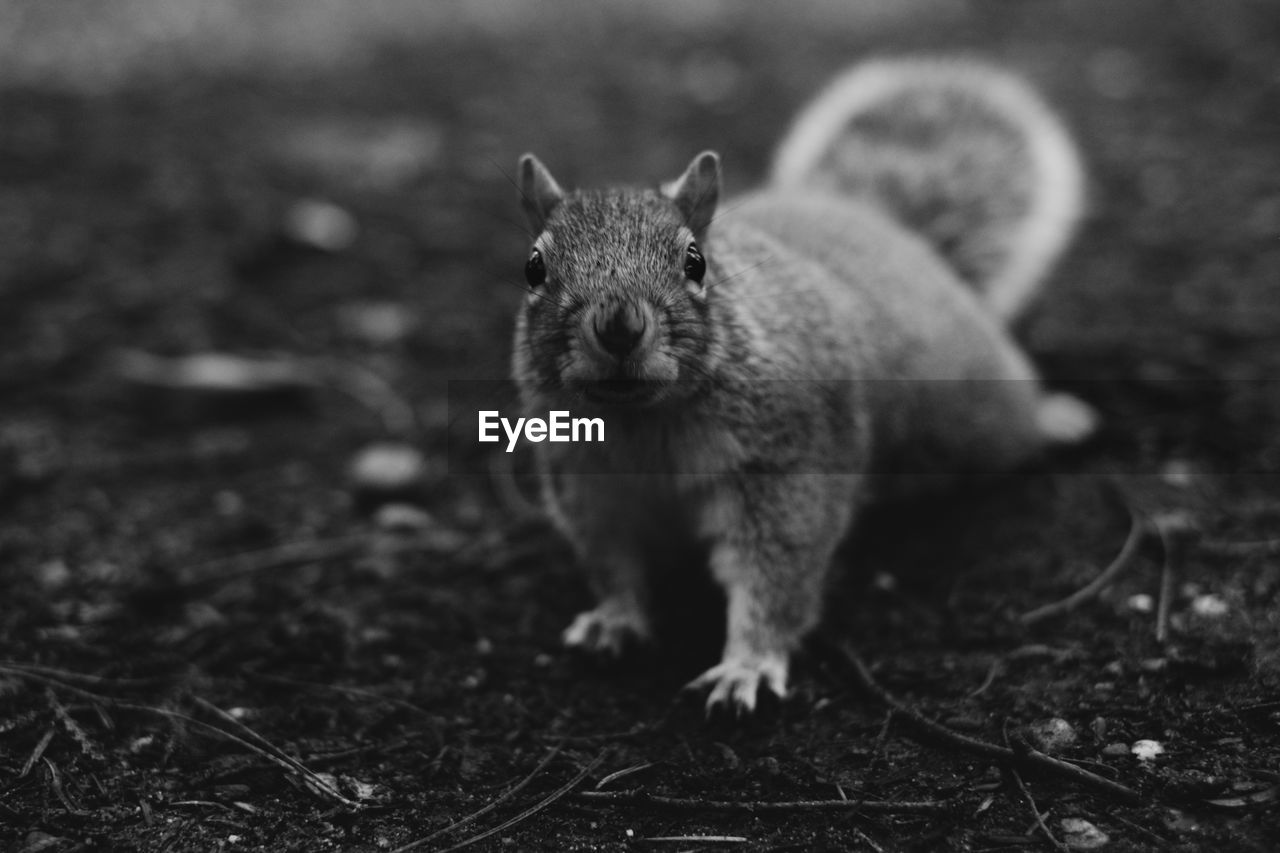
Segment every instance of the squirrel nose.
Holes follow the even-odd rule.
[[[603,317],[597,316],[593,327],[598,340],[605,351],[614,356],[620,358],[630,354],[638,345],[646,330],[646,320],[643,312],[634,306],[626,305],[617,308],[611,316]]]

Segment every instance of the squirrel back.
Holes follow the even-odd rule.
[[[1077,150],[1057,116],[1027,84],[1010,72],[974,60],[900,58],[867,61],[838,77],[800,113],[777,150],[769,182],[776,189],[833,191],[862,197],[925,239],[1001,320],[1012,321],[1027,307],[1039,284],[1070,239],[1083,210],[1083,170]]]

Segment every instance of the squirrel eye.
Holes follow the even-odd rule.
[[[546,278],[546,268],[539,249],[534,249],[525,265],[525,277],[530,287],[537,287],[545,282]]]
[[[695,242],[691,242],[687,248],[684,269],[686,277],[696,283],[701,283],[706,271],[706,261]]]

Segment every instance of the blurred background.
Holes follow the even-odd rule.
[[[198,425],[213,411],[288,397],[321,406],[321,418],[280,430],[292,448],[314,436],[307,464],[385,431],[428,441],[448,415],[442,381],[462,377],[503,378],[525,236],[508,174],[520,152],[534,149],[566,184],[666,180],[698,149],[722,150],[731,192],[757,181],[790,115],[831,75],[863,55],[917,51],[974,52],[1008,63],[1039,85],[1077,132],[1090,165],[1092,207],[1083,236],[1025,334],[1052,377],[1098,382],[1091,399],[1110,407],[1124,462],[1148,471],[1176,448],[1216,446],[1215,469],[1274,470],[1275,452],[1251,426],[1269,401],[1246,384],[1273,374],[1280,221],[1276,94],[1280,12],[1265,0],[1130,3],[979,0],[808,0],[786,7],[713,1],[480,0],[447,2],[304,0],[12,0],[0,6],[0,336],[0,382],[10,419],[0,438],[19,470],[76,466],[132,441],[164,420]],[[1216,414],[1155,422],[1138,403],[1155,394],[1155,403]],[[270,356],[267,362],[163,360],[203,353]],[[1198,382],[1230,376],[1237,392]]]
[[[1194,506],[1205,528],[1236,539],[1265,539],[1280,511],[1269,476],[1280,469],[1280,146],[1280,3],[1254,0],[795,0],[784,4],[691,0],[0,0],[0,591],[0,644],[6,656],[91,672],[170,673],[190,665],[213,678],[252,668],[298,678],[376,683],[433,708],[450,737],[556,725],[578,677],[542,658],[587,592],[548,534],[513,535],[525,507],[504,478],[449,476],[447,381],[466,377],[504,379],[527,237],[509,176],[519,153],[534,150],[566,185],[669,180],[702,148],[721,150],[731,193],[759,180],[790,117],[830,76],[868,54],[971,52],[1016,68],[1041,88],[1079,138],[1090,170],[1090,211],[1077,241],[1021,333],[1052,383],[1072,389],[1101,409],[1106,429],[1094,445],[1057,463],[1065,474],[1133,476],[1163,501]],[[970,615],[1047,600],[1056,590],[1027,585],[1027,566],[1060,569],[1064,543],[1096,543],[1102,560],[1125,523],[1083,475],[1030,487],[986,514],[1002,525],[969,542],[963,516],[949,528],[965,563],[995,572],[970,588]],[[302,556],[242,584],[223,557],[289,543],[323,541],[369,530],[411,530],[423,545],[413,552]],[[263,729],[303,737],[370,716],[370,708],[306,708],[298,696],[269,698],[238,683],[206,682],[207,695],[223,704],[259,702]],[[1248,565],[1227,585],[1255,615],[1227,631],[1257,638],[1259,660],[1280,661],[1276,569]],[[675,682],[614,684],[574,712],[619,731]],[[503,780],[508,743],[433,766],[420,785]],[[938,562],[925,543],[876,565]],[[933,623],[910,633],[925,645],[946,633]],[[85,761],[58,739],[48,755]],[[1078,640],[1098,642],[1092,623],[1080,622]],[[1124,620],[1103,626],[1128,643]]]

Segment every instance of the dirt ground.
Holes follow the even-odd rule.
[[[134,850],[433,850],[850,850],[1280,850],[1280,392],[1280,13],[1265,1],[951,3],[888,14],[875,4],[562,3],[483,4],[473,17],[385,19],[351,51],[303,7],[273,2],[269,22],[232,3],[217,33],[240,52],[201,54],[199,21],[150,47],[103,25],[92,49],[123,60],[109,68],[84,63],[62,22],[32,14],[0,68],[0,825],[0,846],[13,851]],[[592,666],[560,651],[559,632],[590,597],[564,546],[525,510],[508,472],[464,473],[447,452],[449,380],[504,378],[525,242],[509,174],[518,153],[534,149],[567,184],[669,179],[703,147],[723,153],[731,192],[758,180],[790,114],[833,73],[868,53],[974,51],[1025,71],[1061,109],[1089,158],[1091,210],[1079,240],[1021,334],[1052,383],[1092,401],[1106,421],[1099,439],[1039,470],[973,492],[875,512],[853,544],[821,634],[797,661],[793,693],[779,709],[745,725],[711,724],[677,690],[716,658],[718,625],[680,608],[663,649],[621,667]],[[414,482],[391,495],[353,487],[350,466],[363,447],[407,442],[425,457]],[[1019,617],[1085,586],[1118,556],[1136,516],[1141,523],[1113,584],[1068,613],[1029,622]],[[223,363],[174,378],[161,358],[216,352],[271,360],[265,388]],[[271,49],[294,26],[337,40],[303,53]],[[850,645],[902,707],[891,711],[840,650]]]

